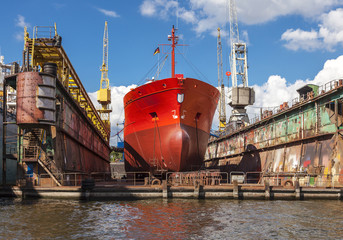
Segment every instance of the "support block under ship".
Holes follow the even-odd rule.
[[[225,172],[230,172],[234,175],[241,174],[245,177],[245,182],[259,182],[267,178],[273,181],[282,181],[276,184],[292,183],[296,178],[316,186],[334,186],[343,185],[343,79],[331,81],[321,86],[309,84],[297,90],[300,96],[289,103],[287,101],[272,111],[266,110],[261,112],[261,116],[255,120],[248,126],[226,134],[218,138],[212,137],[209,142],[205,157],[205,164],[207,168],[215,168]]]
[[[3,177],[6,182],[6,161],[10,158],[18,163],[18,178],[28,180],[38,185],[80,185],[81,181],[92,173],[97,172],[110,172],[109,156],[110,152],[109,140],[110,130],[101,119],[91,101],[63,48],[61,44],[61,38],[56,31],[56,27],[35,27],[33,38],[30,38],[25,28],[25,47],[23,57],[23,66],[18,73],[6,76],[4,82],[4,96],[9,86],[16,90],[16,123],[18,127],[17,153],[9,155],[5,150],[3,154],[4,158],[3,165],[4,173]],[[7,120],[6,99],[4,98],[4,124]],[[2,127],[7,132],[7,124]],[[6,141],[3,141],[4,147],[6,149]]]
[[[219,98],[219,91],[214,87],[206,83],[196,79],[190,78],[185,78],[179,74],[175,74],[174,49],[176,42],[175,30],[173,27],[170,39],[172,42],[172,77],[165,79],[153,81],[132,90],[124,96],[125,117],[124,138],[125,170],[128,172],[147,171],[155,174],[168,171],[184,171],[197,170],[201,167],[206,149],[213,117]]]

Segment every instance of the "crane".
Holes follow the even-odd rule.
[[[234,131],[249,124],[249,118],[246,112],[245,106],[252,105],[255,101],[255,93],[253,89],[248,86],[248,82],[247,49],[246,43],[240,41],[239,37],[239,33],[236,7],[235,0],[229,0],[229,10],[230,32],[230,44],[231,48],[230,59],[230,67],[231,71],[232,87],[229,93],[229,99],[228,103],[232,108],[232,113],[229,120],[229,128]]]
[[[111,92],[109,84],[108,73],[108,42],[109,44],[108,38],[108,34],[107,21],[105,21],[104,33],[103,40],[103,57],[101,69],[100,68],[101,73],[100,88],[98,92],[97,93],[97,100],[101,105],[101,109],[96,110],[98,111],[100,115],[102,120],[108,129],[110,130],[110,114],[112,111],[110,106],[111,100]]]
[[[219,111],[219,132],[221,132],[225,131],[226,127],[226,115],[225,96],[225,90],[223,80],[223,71],[222,52],[222,46],[220,34],[220,27],[216,30],[218,31],[217,46],[217,54],[218,74],[218,87],[220,88],[221,96],[220,94]]]

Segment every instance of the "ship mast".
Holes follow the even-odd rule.
[[[172,50],[171,55],[172,55],[171,62],[171,66],[172,78],[176,77],[175,76],[175,47],[177,44],[178,36],[175,36],[175,31],[174,24],[172,30],[172,35],[168,35],[168,40],[173,42],[172,43],[171,46],[172,46]]]

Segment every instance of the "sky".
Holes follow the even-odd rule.
[[[62,36],[62,44],[83,84],[92,99],[96,100],[96,92],[100,86],[104,24],[108,20],[109,46],[109,77],[112,94],[112,105],[113,111],[111,115],[112,136],[121,130],[124,114],[122,98],[131,88],[144,83],[156,75],[156,64],[163,59],[168,48],[163,47],[160,54],[152,55],[159,44],[168,44],[167,38],[174,24],[178,29],[177,33],[180,37],[179,44],[188,45],[178,47],[176,59],[176,73],[182,73],[186,77],[198,78],[215,86],[218,86],[217,59],[217,27],[222,28],[223,56],[224,72],[229,71],[229,31],[228,0],[102,0],[94,1],[88,0],[30,1],[18,0],[16,1],[3,1],[0,6],[0,21],[2,22],[0,36],[0,55],[4,55],[5,63],[21,60],[23,45],[23,28],[27,27],[31,37],[35,26],[52,26],[56,22],[58,35]],[[248,107],[248,113],[251,118],[260,111],[259,107],[272,108],[285,101],[289,101],[297,96],[296,89],[308,83],[322,84],[334,79],[343,78],[343,0],[236,0],[238,23],[241,40],[248,44],[248,69],[249,85],[255,88],[256,98],[254,107]],[[165,63],[159,78],[170,77],[170,56]],[[212,127],[218,129],[218,117],[216,112]],[[227,87],[232,84],[226,78],[224,82]],[[112,143],[118,139],[114,135]],[[231,110],[227,107],[228,116]]]

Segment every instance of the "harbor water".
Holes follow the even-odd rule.
[[[0,239],[343,239],[343,201],[290,201],[216,200],[200,200],[164,199],[129,201],[89,201],[34,199],[18,199],[0,198]]]

